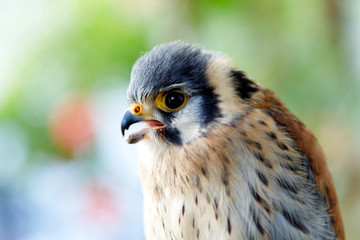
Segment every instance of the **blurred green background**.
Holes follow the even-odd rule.
[[[131,68],[136,59],[155,45],[177,39],[198,43],[208,49],[221,51],[230,56],[238,67],[247,73],[251,78],[272,89],[298,117],[314,131],[325,151],[334,178],[342,209],[348,239],[356,239],[360,234],[360,98],[360,0],[332,0],[310,1],[279,0],[275,1],[195,0],[74,0],[56,1],[34,0],[1,0],[0,5],[0,239],[142,239],[141,189],[137,173],[136,149],[124,144],[119,129],[122,113],[126,106],[125,88],[129,80]]]

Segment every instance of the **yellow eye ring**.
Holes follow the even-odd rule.
[[[169,112],[176,111],[184,107],[189,98],[189,96],[183,92],[179,90],[174,90],[167,92],[163,92],[158,95],[155,100],[155,104],[162,110]]]
[[[136,115],[140,115],[142,113],[143,109],[143,107],[139,104],[132,104],[134,105],[130,106],[130,110],[132,114]]]

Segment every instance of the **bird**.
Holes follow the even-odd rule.
[[[292,114],[273,92],[250,78],[232,62],[230,58],[221,52],[207,50],[198,45],[179,40],[158,45],[140,56],[133,66],[127,93],[129,108],[125,111],[121,123],[122,136],[132,126],[141,123],[146,127],[128,134],[127,141],[130,145],[137,143],[139,151],[139,168],[144,196],[144,230],[146,239],[326,239],[345,239],[345,235],[339,202],[332,177],[323,150],[311,130]]]

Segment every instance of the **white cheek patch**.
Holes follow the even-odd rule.
[[[200,123],[201,115],[200,117],[201,111],[198,110],[201,108],[200,99],[199,99],[194,98],[189,100],[186,106],[178,112],[172,123],[172,126],[177,129],[178,129],[181,135],[181,138],[184,143],[189,142],[194,139],[200,136],[201,132],[201,121]]]
[[[196,117],[192,116],[192,117],[187,118],[187,121],[180,121],[177,123],[174,122],[174,127],[178,129],[180,132],[182,141],[185,142],[189,142],[200,135],[200,125],[197,121]]]

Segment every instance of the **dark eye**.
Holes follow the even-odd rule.
[[[184,106],[184,105],[186,101],[186,96],[183,92],[177,91],[173,91],[166,94],[164,99],[164,103],[167,109],[172,111],[177,110]]]

